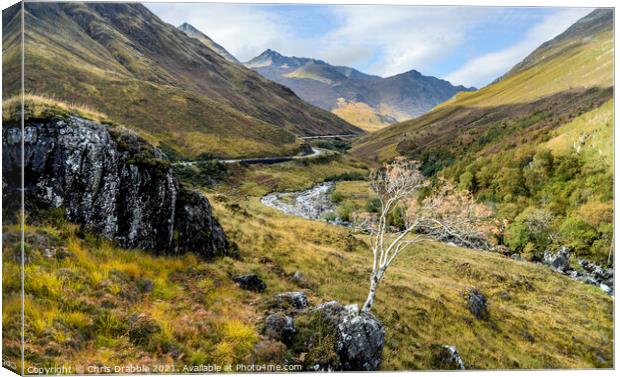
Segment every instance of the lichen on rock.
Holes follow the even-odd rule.
[[[207,197],[181,187],[164,155],[137,135],[119,127],[112,128],[103,124],[74,116],[54,116],[46,119],[27,119],[22,134],[19,123],[4,123],[3,128],[3,191],[6,214],[16,210],[21,186],[20,176],[23,168],[26,211],[33,215],[49,209],[63,208],[67,219],[83,226],[102,237],[115,241],[123,247],[150,250],[160,254],[176,254],[190,251],[207,258],[223,254],[227,251],[228,245],[224,232],[213,216]],[[23,135],[23,163],[21,159],[21,145]]]

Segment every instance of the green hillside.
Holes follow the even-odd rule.
[[[422,150],[429,150],[433,147],[460,144],[466,147],[477,139],[489,128],[505,119],[515,118],[511,110],[527,107],[530,114],[548,108],[555,108],[556,99],[562,101],[570,107],[569,101],[578,106],[586,106],[591,97],[582,95],[589,89],[600,91],[613,86],[613,12],[609,10],[597,10],[551,41],[543,45],[499,80],[475,92],[462,92],[438,106],[431,112],[413,120],[401,123],[361,138],[352,149],[355,154],[371,158],[388,159],[400,153],[419,155]]]
[[[499,236],[498,242],[508,247],[507,253],[519,253],[530,260],[541,260],[545,251],[567,246],[579,257],[603,264],[609,264],[613,231],[613,59],[612,10],[596,10],[552,40],[544,44],[500,79],[477,92],[461,93],[455,98],[440,105],[430,113],[414,120],[402,123],[363,137],[353,147],[353,154],[369,159],[386,160],[398,155],[404,155],[421,161],[423,173],[430,176],[441,175],[449,178],[475,194],[478,199],[492,206],[499,221],[508,221],[505,229]],[[544,229],[533,230],[530,224],[543,221]]]
[[[141,130],[150,135],[149,140],[165,150],[172,150],[189,157],[207,153],[224,156],[249,156],[291,154],[300,148],[295,135],[311,135],[357,133],[363,132],[331,114],[303,102],[285,87],[268,81],[249,69],[229,62],[196,39],[189,37],[171,25],[166,24],[140,4],[27,3],[25,9],[25,88],[27,92],[88,106],[107,115],[113,120]],[[3,33],[4,73],[4,92],[6,98],[19,89],[19,35],[20,25],[18,13],[8,10],[3,15],[5,21]]]

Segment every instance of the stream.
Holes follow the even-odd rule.
[[[352,227],[351,223],[340,220],[336,215],[337,204],[331,200],[331,194],[335,186],[335,182],[331,181],[318,184],[306,190],[291,192],[275,192],[264,196],[259,200],[263,204],[287,214],[301,217],[307,219],[325,221],[331,224]],[[613,297],[613,268],[605,269],[599,266],[583,261],[578,262],[584,268],[579,271],[572,270],[568,265],[569,256],[560,252],[556,255],[545,255],[545,263],[537,262],[567,277],[580,282],[597,286],[606,293]]]
[[[265,205],[281,211],[287,214],[293,215],[312,220],[323,220],[336,225],[352,226],[350,223],[342,221],[336,217],[335,212],[337,205],[331,201],[330,195],[335,186],[335,182],[325,182],[302,191],[290,192],[272,193],[262,197],[260,201]]]

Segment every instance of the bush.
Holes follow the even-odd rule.
[[[568,217],[562,224],[560,228],[560,237],[563,243],[575,251],[579,255],[587,254],[589,248],[597,237],[599,235],[594,228],[582,219],[580,218]]]
[[[533,255],[537,253],[542,253],[549,244],[550,240],[549,234],[551,230],[551,226],[553,221],[553,216],[549,210],[533,207],[528,207],[515,218],[514,222],[509,225],[506,230],[505,239],[506,244],[514,251],[523,251],[526,246],[528,246],[528,254]]]
[[[389,212],[386,220],[388,226],[394,227],[398,229],[404,229],[405,227],[405,222],[403,214],[403,210],[400,206],[396,206]]]
[[[130,318],[130,324],[128,333],[130,341],[135,345],[144,346],[150,345],[154,336],[162,332],[162,330],[158,323],[149,317],[142,314],[134,318]]]
[[[351,181],[366,180],[368,175],[357,172],[345,172],[347,173],[343,173],[326,177],[324,181],[326,182],[331,181]]]
[[[338,217],[339,218],[343,221],[347,221],[347,222],[351,221],[351,214],[355,211],[355,207],[354,203],[348,200],[347,200],[338,207],[336,212]]]
[[[343,201],[344,199],[344,194],[340,192],[336,191],[334,191],[331,195],[330,197],[331,201],[335,203],[339,203]]]
[[[508,225],[506,229],[504,239],[507,246],[512,250],[517,252],[521,252],[529,241],[529,235],[527,227],[524,223],[515,222]]]
[[[381,209],[381,203],[380,199],[375,197],[368,200],[365,206],[365,210],[368,212],[374,213],[378,213]]]

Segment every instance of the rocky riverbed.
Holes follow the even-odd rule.
[[[261,198],[261,203],[289,214],[312,220],[324,220],[337,225],[341,225],[350,226],[351,224],[338,219],[335,214],[336,204],[331,200],[330,196],[335,186],[335,182],[324,182],[306,190],[293,192],[271,193]]]

